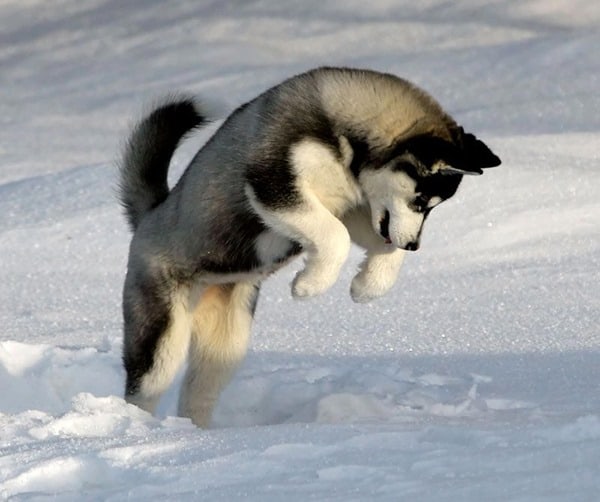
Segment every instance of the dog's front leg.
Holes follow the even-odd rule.
[[[353,241],[366,250],[366,256],[360,267],[359,273],[353,278],[351,286],[351,296],[354,302],[365,303],[382,296],[388,292],[395,283],[404,259],[405,251],[386,244],[382,238],[374,232],[370,223],[370,217],[366,209],[359,209],[346,214],[343,220]]]
[[[358,303],[365,303],[385,295],[392,287],[395,283],[404,259],[405,250],[397,249],[379,251],[371,249],[367,249],[366,259],[361,264],[359,273],[353,278],[351,286],[351,296],[353,300]]]
[[[350,248],[350,238],[347,230],[339,220],[329,213],[331,217],[325,218],[323,214],[318,218],[307,217],[306,223],[313,228],[307,228],[302,240],[298,240],[306,251],[305,268],[298,273],[292,283],[292,295],[296,298],[307,298],[321,294],[331,287],[337,280],[342,266],[348,256]]]
[[[347,259],[351,244],[350,237],[345,225],[328,210],[312,192],[305,192],[301,202],[292,208],[272,210],[259,203],[256,199],[252,200],[252,204],[265,223],[275,231],[300,244],[306,253],[305,268],[298,273],[292,283],[292,295],[296,298],[306,298],[318,295],[326,291],[336,282],[343,264]]]

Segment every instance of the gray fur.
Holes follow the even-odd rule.
[[[478,173],[501,162],[481,141],[463,131],[435,100],[409,82],[390,75],[364,70],[321,68],[291,78],[237,109],[197,154],[171,192],[165,183],[169,161],[183,135],[205,121],[197,105],[189,98],[169,100],[140,122],[130,137],[121,166],[121,199],[133,231],[123,303],[125,325],[124,362],[127,373],[126,399],[150,411],[190,351],[188,369],[179,410],[201,426],[207,426],[215,400],[244,353],[261,280],[303,251],[307,253],[306,267],[294,280],[292,291],[299,298],[323,293],[335,281],[348,253],[351,239],[366,250],[366,259],[352,284],[351,297],[360,303],[381,296],[393,286],[406,249],[417,249],[424,220],[431,208],[454,194],[464,173]]]
[[[167,174],[170,160],[182,137],[194,128],[204,124],[206,120],[192,98],[183,96],[174,96],[166,100],[135,127],[131,134],[123,153],[123,157],[120,167],[120,198],[132,230],[136,229],[143,215],[164,201],[168,195]]]

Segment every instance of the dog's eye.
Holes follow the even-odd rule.
[[[413,208],[418,212],[425,212],[428,208],[428,206],[430,199],[429,197],[423,195],[419,195],[414,201],[413,204]]]

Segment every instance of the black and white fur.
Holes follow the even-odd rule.
[[[406,250],[418,249],[423,223],[432,208],[455,193],[464,174],[480,174],[482,168],[497,166],[501,162],[484,143],[467,133],[425,92],[396,76],[364,70],[321,68],[288,79],[235,110],[195,157],[174,188],[167,187],[167,173],[171,157],[184,135],[206,122],[201,108],[192,98],[174,98],[164,102],[138,124],[131,134],[121,162],[120,196],[133,232],[123,298],[124,328],[124,363],[127,375],[125,399],[151,412],[187,358],[188,366],[180,396],[179,413],[202,427],[208,426],[216,399],[245,353],[261,281],[301,252],[307,261],[292,283],[292,295],[298,299],[323,294],[337,279],[353,241],[366,250],[366,257],[351,285],[351,297],[361,303],[384,295],[394,285]]]

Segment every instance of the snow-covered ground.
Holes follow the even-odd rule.
[[[85,0],[4,0],[0,5],[0,491],[0,498],[20,500],[299,500],[432,500],[467,501],[598,500],[600,479],[600,4],[588,0],[420,1],[371,0],[282,2],[275,0],[227,2]],[[428,89],[463,125],[486,141],[504,162],[478,179],[465,179],[457,196],[432,213],[420,252],[408,255],[399,283],[386,298],[363,307],[349,301],[349,283],[360,257],[356,250],[337,285],[323,297],[305,302],[292,302],[288,286],[298,263],[267,280],[259,302],[251,353],[220,401],[211,430],[199,430],[175,414],[177,388],[169,392],[155,418],[122,401],[120,294],[129,236],[115,197],[115,160],[129,123],[157,95],[182,88],[206,96],[223,114],[285,77],[320,64],[368,67],[403,75]],[[174,179],[210,131],[189,140],[174,161]]]

